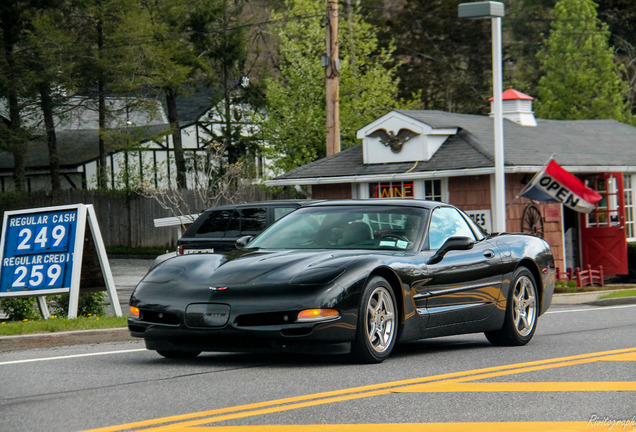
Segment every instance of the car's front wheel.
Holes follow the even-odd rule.
[[[527,344],[532,338],[536,330],[538,314],[538,295],[537,286],[534,277],[530,271],[525,267],[521,267],[514,272],[512,286],[509,296],[503,326],[500,330],[487,332],[485,334],[488,340],[495,345],[506,346],[518,346]]]
[[[382,277],[374,276],[367,284],[362,295],[359,308],[358,325],[355,339],[352,346],[352,355],[355,361],[363,363],[380,363],[389,356],[395,344],[397,336],[398,316],[395,295],[388,282]]]
[[[166,358],[173,359],[191,359],[197,357],[200,353],[200,351],[191,351],[169,350],[157,350],[158,354]]]

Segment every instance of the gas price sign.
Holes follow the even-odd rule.
[[[53,211],[7,212],[4,219],[1,257],[0,295],[28,291],[57,290],[71,287],[78,218],[78,208],[65,208],[57,210],[47,208]]]

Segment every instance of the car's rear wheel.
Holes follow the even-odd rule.
[[[487,332],[485,334],[488,340],[495,345],[506,346],[518,346],[527,344],[532,338],[536,330],[538,314],[538,294],[536,282],[531,272],[526,267],[521,267],[514,272],[512,286],[509,296],[503,326],[500,330]]]
[[[389,283],[382,277],[374,276],[367,284],[362,295],[359,310],[357,332],[352,347],[352,355],[355,361],[363,363],[379,363],[386,359],[390,354],[396,342],[398,325],[396,299]]]
[[[173,359],[191,359],[196,357],[202,352],[198,351],[191,351],[169,350],[157,350],[158,354],[166,358]]]

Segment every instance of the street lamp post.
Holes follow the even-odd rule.
[[[501,19],[504,15],[504,4],[496,1],[479,1],[481,2],[461,3],[458,7],[458,18],[490,18],[492,30],[492,58],[493,80],[493,104],[494,126],[495,180],[495,218],[494,232],[506,232],[505,191],[504,152],[502,104],[502,57],[501,34]]]

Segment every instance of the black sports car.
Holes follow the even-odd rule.
[[[130,298],[131,314],[128,323],[131,335],[145,339],[146,347],[168,358],[194,357],[202,351],[298,351],[314,353],[350,354],[359,362],[380,362],[389,356],[396,342],[464,333],[484,332],[489,341],[497,345],[525,345],[533,337],[539,317],[551,304],[555,278],[554,261],[548,244],[540,238],[521,234],[486,234],[458,208],[440,202],[409,200],[323,201],[304,207],[284,217],[255,238],[245,237],[237,241],[238,249],[229,253],[186,255],[169,259],[151,270],[138,285]]]

